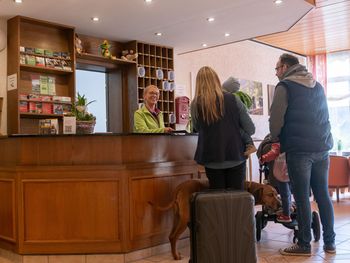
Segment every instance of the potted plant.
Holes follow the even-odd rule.
[[[80,95],[78,92],[76,102],[73,104],[72,109],[72,113],[76,118],[76,133],[79,134],[86,134],[93,133],[95,124],[96,122],[96,117],[92,114],[87,111],[87,106],[92,103],[96,101],[95,100],[88,102],[87,97],[86,99],[85,95]]]

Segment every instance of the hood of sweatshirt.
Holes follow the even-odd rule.
[[[316,79],[315,81],[312,75],[312,74],[307,71],[306,67],[300,64],[296,64],[296,65],[291,66],[282,76],[281,80],[287,80],[295,82],[309,88],[314,88],[316,84]]]

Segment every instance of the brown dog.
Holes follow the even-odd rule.
[[[170,203],[163,207],[157,206],[151,203],[155,208],[159,210],[164,211],[168,210],[173,207],[174,213],[173,227],[169,236],[169,240],[171,245],[171,249],[174,260],[180,260],[182,256],[178,253],[176,243],[180,236],[185,230],[190,219],[190,214],[189,201],[191,197],[194,192],[199,192],[209,188],[209,184],[207,180],[188,180],[183,182],[177,186],[174,192],[173,199]],[[277,191],[273,187],[269,185],[260,184],[255,182],[245,182],[245,189],[249,192],[254,196],[256,205],[263,205],[276,210],[280,207],[281,203],[278,197]]]

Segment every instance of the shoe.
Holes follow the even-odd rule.
[[[329,243],[331,244],[325,244],[323,247],[323,248],[326,253],[330,253],[332,254],[336,253],[336,247],[334,243]]]
[[[246,148],[244,154],[246,156],[248,156],[253,153],[257,151],[256,147],[252,144],[248,144],[247,146],[246,144]]]
[[[277,216],[276,221],[277,221],[281,223],[288,223],[292,222],[292,221],[291,217],[283,214],[281,214]]]
[[[311,248],[307,248],[299,246],[298,244],[295,244],[287,248],[282,249],[282,248],[279,250],[282,255],[300,256],[311,256]]]

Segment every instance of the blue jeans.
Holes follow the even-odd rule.
[[[300,246],[309,248],[311,240],[311,207],[309,199],[310,185],[318,206],[323,230],[323,239],[325,244],[329,244],[334,243],[335,239],[334,224],[334,215],[333,206],[328,191],[329,152],[314,152],[310,153],[302,152],[293,153],[287,153],[286,158],[290,180],[292,185],[294,198],[296,202],[297,210],[298,230],[298,243]]]
[[[291,192],[289,182],[278,182],[278,187],[279,193],[281,197],[283,214],[289,216],[290,216],[291,198]]]

